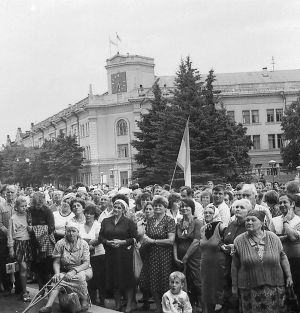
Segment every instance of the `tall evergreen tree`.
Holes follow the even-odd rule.
[[[155,146],[152,146],[152,164],[153,170],[156,174],[156,181],[147,180],[150,182],[165,183],[170,182],[175,165],[186,122],[189,116],[189,121],[191,157],[191,167],[194,182],[197,175],[210,174],[219,177],[233,178],[248,170],[250,166],[250,160],[248,153],[251,143],[246,134],[246,129],[241,124],[237,124],[228,117],[225,108],[217,109],[217,99],[216,94],[213,89],[213,83],[215,80],[214,70],[210,71],[204,83],[197,69],[193,69],[191,60],[188,56],[184,61],[182,59],[174,81],[175,88],[172,101],[170,106],[165,106],[163,110],[157,112],[154,132],[156,137]],[[139,164],[143,164],[143,157]],[[141,125],[145,122],[142,118]]]
[[[300,95],[297,100],[292,103],[285,111],[281,124],[283,132],[283,138],[285,143],[281,149],[281,154],[285,165],[292,169],[300,165]]]
[[[162,98],[162,93],[160,88],[157,82],[155,82],[152,88],[154,98],[151,102],[151,107],[147,113],[141,115],[141,120],[136,122],[138,127],[139,127],[140,131],[133,133],[137,139],[132,141],[131,145],[139,151],[135,156],[136,161],[140,165],[134,173],[133,178],[137,178],[141,184],[146,184],[150,181],[156,181],[157,177],[156,177],[154,160],[153,159],[153,152],[155,149],[158,138],[158,135],[156,131],[157,124],[159,124],[159,113],[166,109],[166,100]]]

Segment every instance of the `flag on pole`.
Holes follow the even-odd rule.
[[[119,36],[117,32],[116,33],[116,39],[121,42],[121,38]]]
[[[185,185],[191,187],[191,174],[190,153],[189,132],[189,120],[188,118],[186,125],[183,136],[178,156],[177,160],[177,164],[184,172]]]
[[[115,42],[109,38],[109,42],[111,45],[118,46],[116,42]]]

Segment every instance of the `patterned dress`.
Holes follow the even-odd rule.
[[[169,276],[172,271],[173,247],[170,245],[160,245],[152,244],[145,247],[149,250],[149,258],[144,262],[140,278],[140,287],[155,292],[162,294],[166,292],[169,288]],[[175,223],[174,219],[166,215],[165,215],[158,225],[155,226],[156,219],[153,217],[149,219],[146,228],[146,232],[147,236],[153,239],[168,239],[168,233],[175,233]]]

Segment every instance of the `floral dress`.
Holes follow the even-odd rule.
[[[163,294],[169,289],[169,276],[172,271],[173,247],[170,245],[163,245],[152,244],[145,246],[149,253],[149,258],[144,262],[140,278],[140,287],[155,292]],[[174,219],[166,215],[165,215],[158,225],[155,225],[156,220],[155,217],[150,218],[147,223],[146,228],[146,235],[153,239],[168,239],[168,233],[175,233],[175,223]]]

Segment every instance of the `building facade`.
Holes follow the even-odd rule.
[[[107,92],[101,95],[93,94],[91,85],[88,96],[77,103],[69,106],[56,114],[37,124],[31,124],[30,130],[23,133],[19,128],[17,132],[16,142],[28,146],[41,146],[46,139],[53,139],[60,133],[76,136],[79,144],[84,148],[84,155],[85,159],[83,168],[80,172],[79,177],[75,177],[73,181],[81,181],[88,185],[99,183],[106,183],[112,186],[123,186],[128,185],[132,173],[136,166],[134,159],[135,150],[130,144],[134,136],[134,132],[138,130],[136,121],[140,119],[140,114],[145,113],[150,106],[150,101],[153,96],[151,89],[156,80],[160,86],[164,97],[171,97],[170,91],[173,87],[174,76],[156,76],[154,70],[155,66],[153,58],[135,55],[122,55],[118,54],[107,60],[106,66],[108,87]],[[268,161],[274,159],[278,167],[282,162],[280,156],[280,148],[282,144],[280,123],[285,107],[295,100],[300,89],[300,70],[270,72],[264,70],[258,72],[242,73],[216,74],[215,89],[220,91],[220,101],[225,107],[232,119],[246,126],[253,142],[253,147],[250,153],[254,168],[259,172],[263,169],[268,167]]]

